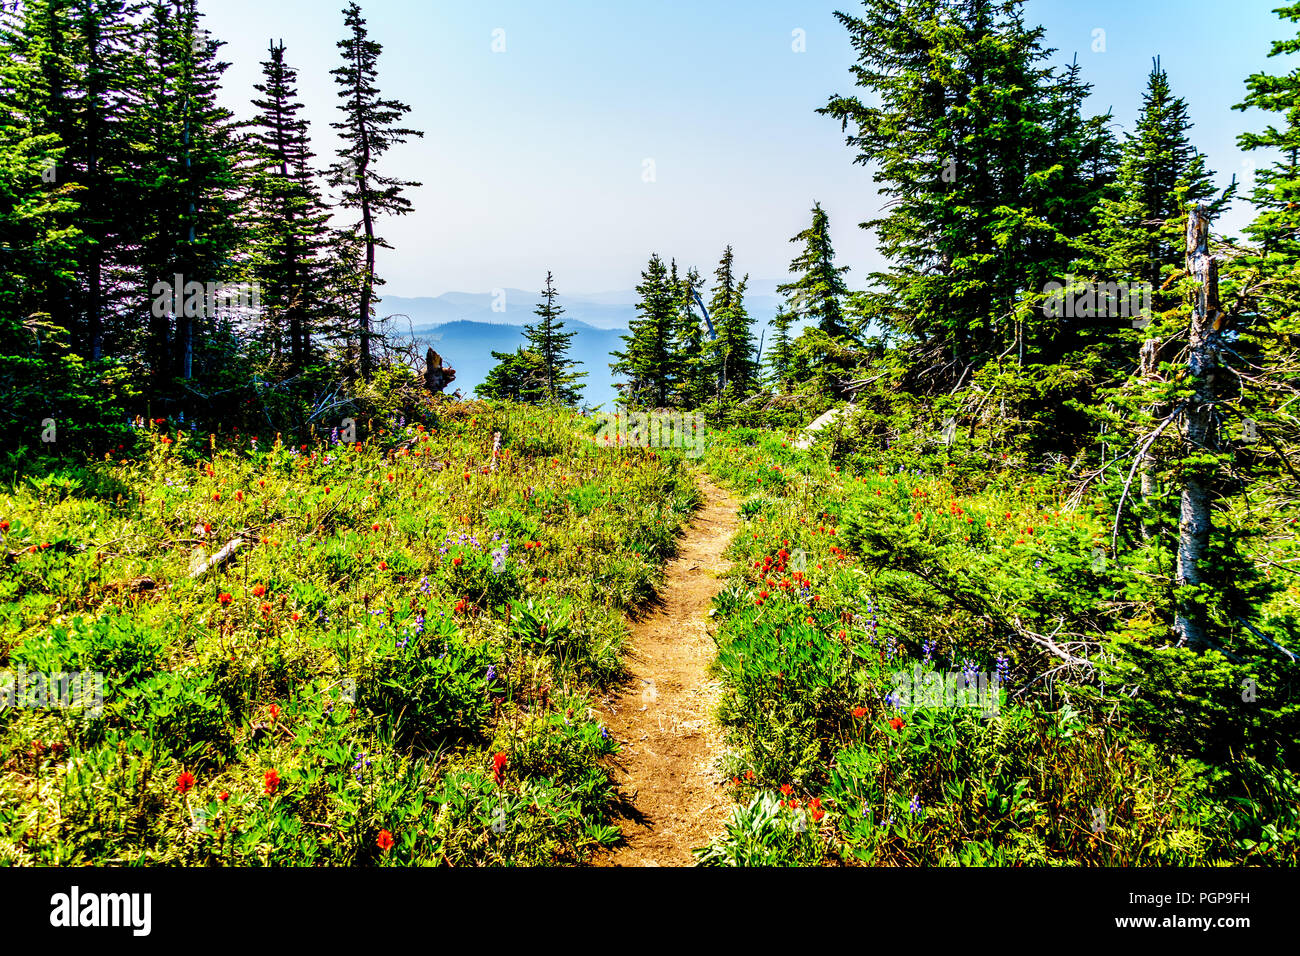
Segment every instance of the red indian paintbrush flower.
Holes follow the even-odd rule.
[[[195,784],[196,780],[193,774],[185,770],[177,776],[176,790],[182,795],[188,792]]]
[[[264,793],[267,795],[273,795],[276,791],[280,783],[280,778],[276,770],[272,769],[267,771],[264,777]]]
[[[498,787],[502,786],[504,782],[504,770],[508,761],[508,755],[502,752],[497,752],[493,758],[493,767],[494,781]]]
[[[382,851],[387,852],[394,846],[394,841],[390,832],[386,829],[380,831],[378,835],[377,844]]]

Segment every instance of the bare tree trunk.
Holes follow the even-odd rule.
[[[1183,419],[1184,456],[1197,456],[1213,452],[1217,444],[1214,403],[1216,395],[1215,371],[1217,366],[1221,321],[1218,297],[1217,263],[1209,253],[1209,216],[1206,207],[1198,205],[1191,212],[1188,223],[1186,252],[1187,272],[1197,281],[1190,328],[1187,367],[1189,385],[1193,393]],[[1207,550],[1212,526],[1210,467],[1199,463],[1188,468],[1182,491],[1179,532],[1177,584],[1181,588],[1203,583],[1201,568]],[[1181,643],[1199,649],[1208,646],[1203,616],[1195,605],[1180,594],[1177,603],[1175,627]]]

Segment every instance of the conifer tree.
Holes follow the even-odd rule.
[[[344,65],[331,71],[336,80],[344,121],[330,125],[339,131],[344,144],[338,151],[338,161],[330,170],[329,185],[342,189],[340,207],[357,211],[361,217],[353,228],[362,239],[364,259],[356,308],[361,378],[369,380],[372,372],[371,331],[372,311],[377,301],[374,290],[383,283],[376,273],[376,249],[392,247],[376,233],[377,218],[383,215],[404,216],[414,208],[402,191],[422,184],[379,174],[375,164],[391,147],[413,137],[423,137],[423,132],[395,125],[412,108],[396,100],[383,98],[376,86],[378,60],[383,46],[369,38],[360,7],[353,1],[344,11],[349,36],[337,44],[343,55]]]
[[[829,233],[829,218],[818,202],[813,206],[811,225],[789,240],[803,244],[802,252],[790,263],[790,271],[797,276],[796,280],[778,286],[776,291],[787,297],[794,317],[812,320],[821,330],[834,337],[841,337],[850,334],[844,315],[844,303],[850,293],[841,275],[849,271],[849,266],[835,267],[835,256]]]
[[[1283,74],[1257,73],[1247,79],[1247,97],[1233,108],[1239,110],[1256,109],[1282,116],[1282,121],[1268,126],[1262,133],[1249,132],[1238,136],[1239,147],[1248,152],[1268,151],[1277,153],[1277,158],[1268,166],[1258,169],[1250,199],[1259,214],[1244,232],[1259,248],[1249,263],[1266,283],[1260,290],[1266,308],[1280,317],[1300,315],[1300,271],[1295,266],[1300,260],[1300,76],[1294,70]],[[1270,57],[1300,52],[1299,34],[1271,44]],[[1276,11],[1280,19],[1300,24],[1300,3],[1285,4]]]
[[[627,377],[619,388],[625,403],[632,407],[667,407],[672,390],[672,372],[679,289],[672,285],[668,271],[658,254],[652,254],[637,289],[640,299],[637,305],[638,317],[630,321],[629,334],[621,337],[626,344],[626,351],[611,353],[617,361],[610,366],[613,372]]]
[[[692,267],[678,282],[677,291],[676,367],[678,375],[677,388],[677,406],[687,409],[698,409],[708,400],[711,362],[700,317],[697,313],[696,296],[703,283],[697,269]]]
[[[303,107],[296,94],[296,71],[286,63],[284,43],[269,46],[269,59],[263,62],[264,81],[254,87],[261,96],[252,102],[259,112],[252,125],[251,141],[254,153],[252,188],[257,224],[254,273],[260,285],[263,317],[273,337],[272,350],[277,356],[287,335],[289,372],[299,373],[311,362],[313,326],[323,310],[320,291],[325,282],[325,264],[323,258],[330,239],[328,215],[315,181],[307,121],[299,115]]]
[[[794,354],[790,330],[795,320],[794,314],[782,307],[778,307],[777,311],[771,322],[774,334],[771,347],[768,353],[767,366],[778,387],[783,391],[789,392],[794,363]]]
[[[497,364],[490,370],[483,383],[474,388],[477,395],[484,398],[530,404],[537,404],[544,400],[547,394],[547,376],[543,359],[537,352],[520,347],[513,352],[490,352]]]
[[[713,289],[709,306],[717,337],[711,344],[718,396],[739,398],[747,394],[753,383],[757,373],[750,319],[744,305],[744,297],[748,276],[737,282],[734,273],[734,252],[729,244],[725,249],[715,273],[716,284]]]
[[[148,11],[142,43],[147,79],[133,123],[142,134],[136,147],[139,161],[148,170],[140,191],[142,213],[136,265],[147,286],[151,334],[147,353],[157,391],[165,396],[171,389],[168,381],[185,381],[224,371],[225,355],[208,354],[207,337],[218,325],[203,295],[195,290],[208,284],[245,279],[235,260],[246,237],[240,212],[243,189],[241,166],[242,156],[233,114],[216,102],[220,79],[229,64],[216,59],[223,42],[210,39],[202,27],[196,0],[157,0]],[[177,291],[172,308],[159,314],[155,283],[174,283],[179,275],[185,287]],[[182,383],[182,392],[189,397],[196,390]]]
[[[140,190],[134,149],[136,138],[131,116],[143,67],[135,43],[137,21],[144,5],[126,0],[78,0],[74,25],[81,78],[79,100],[72,104],[77,113],[76,137],[69,141],[72,176],[81,185],[79,227],[88,240],[79,262],[76,287],[79,318],[79,350],[92,362],[110,354],[123,355],[131,336],[121,327],[123,317],[134,327],[134,311],[138,297],[133,282],[124,282],[136,233],[135,225]]]
[[[581,386],[574,387],[575,383],[587,374],[571,371],[577,363],[567,357],[574,337],[578,333],[564,331],[564,324],[558,317],[566,310],[554,302],[558,292],[554,289],[552,273],[548,270],[545,289],[541,293],[545,300],[533,310],[539,319],[535,324],[526,326],[524,332],[529,351],[536,355],[542,363],[543,389],[543,400],[549,403],[558,403],[570,406],[576,405],[581,396]]]
[[[1097,264],[1106,278],[1149,283],[1152,289],[1159,290],[1170,274],[1183,268],[1185,226],[1188,207],[1208,200],[1214,193],[1211,171],[1206,167],[1205,157],[1194,149],[1186,133],[1191,127],[1184,99],[1173,95],[1167,74],[1156,59],[1149,77],[1143,103],[1134,130],[1125,138],[1112,198],[1100,202],[1100,221],[1095,240],[1101,260]],[[1163,311],[1175,305],[1177,293],[1164,293],[1155,304],[1155,312]]]
[[[1088,92],[1073,70],[1060,77],[1047,64],[1041,29],[1025,25],[1019,0],[864,0],[861,16],[837,15],[858,54],[854,82],[871,93],[868,101],[836,94],[819,112],[839,120],[859,165],[871,164],[889,213],[861,226],[875,230],[890,270],[873,275],[876,288],[862,303],[877,320],[904,334],[917,370],[932,388],[950,387],[972,368],[1016,345],[1022,362],[1028,345],[1025,324],[1047,279],[1063,275],[1075,253],[1073,242],[1087,227],[1087,215],[1080,216],[1080,193],[1105,173],[1104,123],[1074,120],[1083,134],[1060,139],[1060,115],[1070,113]]]

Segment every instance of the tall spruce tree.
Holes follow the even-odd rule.
[[[1090,185],[1098,163],[1104,163],[1104,124],[1087,120],[1079,127],[1089,134],[1058,141],[1060,112],[1081,103],[1087,89],[1072,71],[1060,77],[1047,64],[1041,29],[1025,25],[1020,0],[864,0],[860,16],[838,15],[859,58],[852,71],[856,84],[870,93],[868,100],[836,94],[819,112],[839,120],[859,165],[871,164],[889,213],[861,226],[875,230],[891,269],[872,276],[876,288],[863,302],[876,319],[904,335],[917,373],[931,388],[949,387],[970,369],[1014,346],[1024,359],[1027,321],[1048,277],[1063,275],[1074,254],[1073,242],[1088,226],[1078,204],[1062,204],[1062,186]]]
[[[137,138],[131,118],[143,68],[136,44],[137,23],[144,4],[125,0],[77,0],[74,24],[77,58],[80,65],[80,96],[72,105],[76,118],[64,166],[72,165],[72,178],[82,186],[78,226],[88,240],[77,269],[78,343],[82,355],[95,362],[108,352],[121,356],[130,341],[119,317],[128,317],[134,327],[134,307],[139,298],[134,282],[127,279],[129,250],[136,237],[139,186],[134,149]]]
[[[554,302],[558,292],[554,289],[552,273],[548,269],[545,289],[540,293],[545,299],[533,310],[539,318],[533,325],[525,326],[524,332],[528,345],[528,350],[540,358],[542,365],[543,401],[573,406],[580,400],[582,388],[574,385],[587,374],[573,371],[575,365],[580,364],[568,358],[572,340],[578,333],[564,330],[564,323],[558,318],[566,310]]]
[[[811,225],[789,241],[803,244],[802,252],[790,263],[790,272],[797,277],[794,281],[777,286],[777,291],[786,297],[794,317],[813,321],[821,330],[834,337],[845,337],[850,331],[845,322],[844,307],[849,291],[842,277],[849,270],[848,266],[837,267],[829,233],[829,218],[819,203],[814,203]]]
[[[1293,70],[1284,74],[1257,73],[1247,78],[1247,97],[1233,108],[1240,110],[1257,109],[1272,114],[1281,114],[1282,121],[1258,133],[1250,132],[1238,136],[1239,147],[1248,152],[1276,151],[1277,159],[1256,171],[1251,201],[1259,214],[1244,232],[1259,248],[1251,263],[1265,282],[1259,291],[1266,308],[1281,317],[1300,315],[1300,270],[1295,266],[1300,260],[1300,74]],[[1273,43],[1269,57],[1300,53],[1300,34]],[[1275,11],[1280,18],[1293,24],[1300,23],[1300,4],[1286,4]]]
[[[304,105],[297,98],[296,71],[286,63],[284,43],[269,45],[269,58],[262,63],[264,80],[253,88],[261,95],[252,102],[259,112],[252,124],[251,141],[254,153],[253,202],[257,223],[253,273],[260,285],[262,309],[273,355],[278,358],[287,337],[288,371],[297,374],[311,362],[314,326],[324,310],[320,291],[325,282],[325,253],[330,241],[329,215],[316,184],[308,122],[299,115]]]
[[[781,391],[789,392],[791,384],[791,377],[794,370],[794,353],[790,330],[795,320],[795,314],[783,307],[779,307],[771,322],[774,333],[770,350],[768,351],[767,366],[775,383]]]
[[[717,336],[710,346],[716,380],[716,394],[720,399],[744,397],[753,384],[757,374],[751,323],[744,302],[744,294],[747,284],[748,276],[737,282],[734,270],[734,250],[728,244],[715,272],[716,283],[712,291],[709,308]]]
[[[711,362],[700,317],[697,313],[696,297],[703,284],[698,271],[692,267],[678,282],[676,295],[677,323],[675,348],[678,377],[676,392],[676,402],[679,407],[687,409],[698,409],[708,400]]]
[[[9,10],[0,11],[0,396],[0,439],[6,444],[37,444],[35,425],[48,415],[59,415],[60,394],[68,376],[57,373],[61,365],[68,371],[67,329],[52,321],[51,298],[61,298],[66,287],[62,279],[72,270],[79,245],[79,235],[66,231],[65,220],[78,209],[77,199],[51,182],[48,171],[56,168],[65,150],[57,134],[49,130],[49,84],[39,65],[45,46],[39,24],[40,7],[27,7],[21,17]]]
[[[658,254],[652,254],[637,289],[640,298],[636,308],[639,315],[630,321],[629,334],[621,337],[626,344],[626,350],[610,353],[617,361],[610,366],[613,373],[625,376],[625,381],[619,386],[623,401],[630,407],[665,407],[669,404],[673,386],[674,342],[680,289],[673,286],[667,269]]]
[[[148,83],[141,93],[135,129],[144,131],[136,152],[148,171],[141,197],[144,211],[137,250],[138,267],[148,285],[144,305],[150,314],[151,335],[147,353],[157,392],[191,403],[196,396],[188,380],[223,374],[229,361],[225,347],[210,351],[208,337],[219,325],[202,290],[209,284],[247,278],[236,258],[246,237],[240,201],[244,191],[241,167],[242,155],[233,114],[216,102],[220,79],[229,65],[216,57],[223,42],[212,40],[202,26],[196,0],[161,0],[150,7],[142,40]],[[168,308],[160,308],[167,294],[155,294],[159,283],[180,284]],[[169,383],[180,382],[178,392]]]
[[[1159,290],[1169,275],[1183,268],[1185,227],[1188,207],[1213,197],[1212,172],[1206,166],[1205,157],[1192,146],[1187,134],[1191,126],[1185,101],[1173,95],[1167,74],[1155,60],[1136,125],[1123,144],[1113,197],[1100,200],[1100,220],[1095,239],[1102,275],[1109,279],[1149,283],[1153,290]],[[1177,303],[1177,292],[1168,292],[1156,298],[1155,311],[1164,311]]]
[[[372,374],[371,329],[376,288],[384,283],[376,274],[376,249],[392,247],[376,233],[376,219],[383,215],[404,216],[414,208],[402,191],[422,184],[381,175],[374,164],[394,145],[404,143],[409,137],[423,137],[424,132],[395,125],[412,108],[396,100],[382,98],[376,84],[381,44],[370,39],[360,7],[354,1],[344,11],[349,36],[337,44],[343,55],[344,65],[331,71],[337,83],[344,121],[330,125],[339,131],[344,144],[338,151],[338,162],[331,167],[329,185],[342,189],[340,207],[358,211],[360,218],[353,228],[362,239],[364,260],[356,309],[361,378],[368,380]]]

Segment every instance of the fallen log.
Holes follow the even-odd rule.
[[[199,566],[191,571],[190,578],[196,580],[215,568],[219,567],[227,562],[247,543],[245,537],[239,536],[230,541]]]

